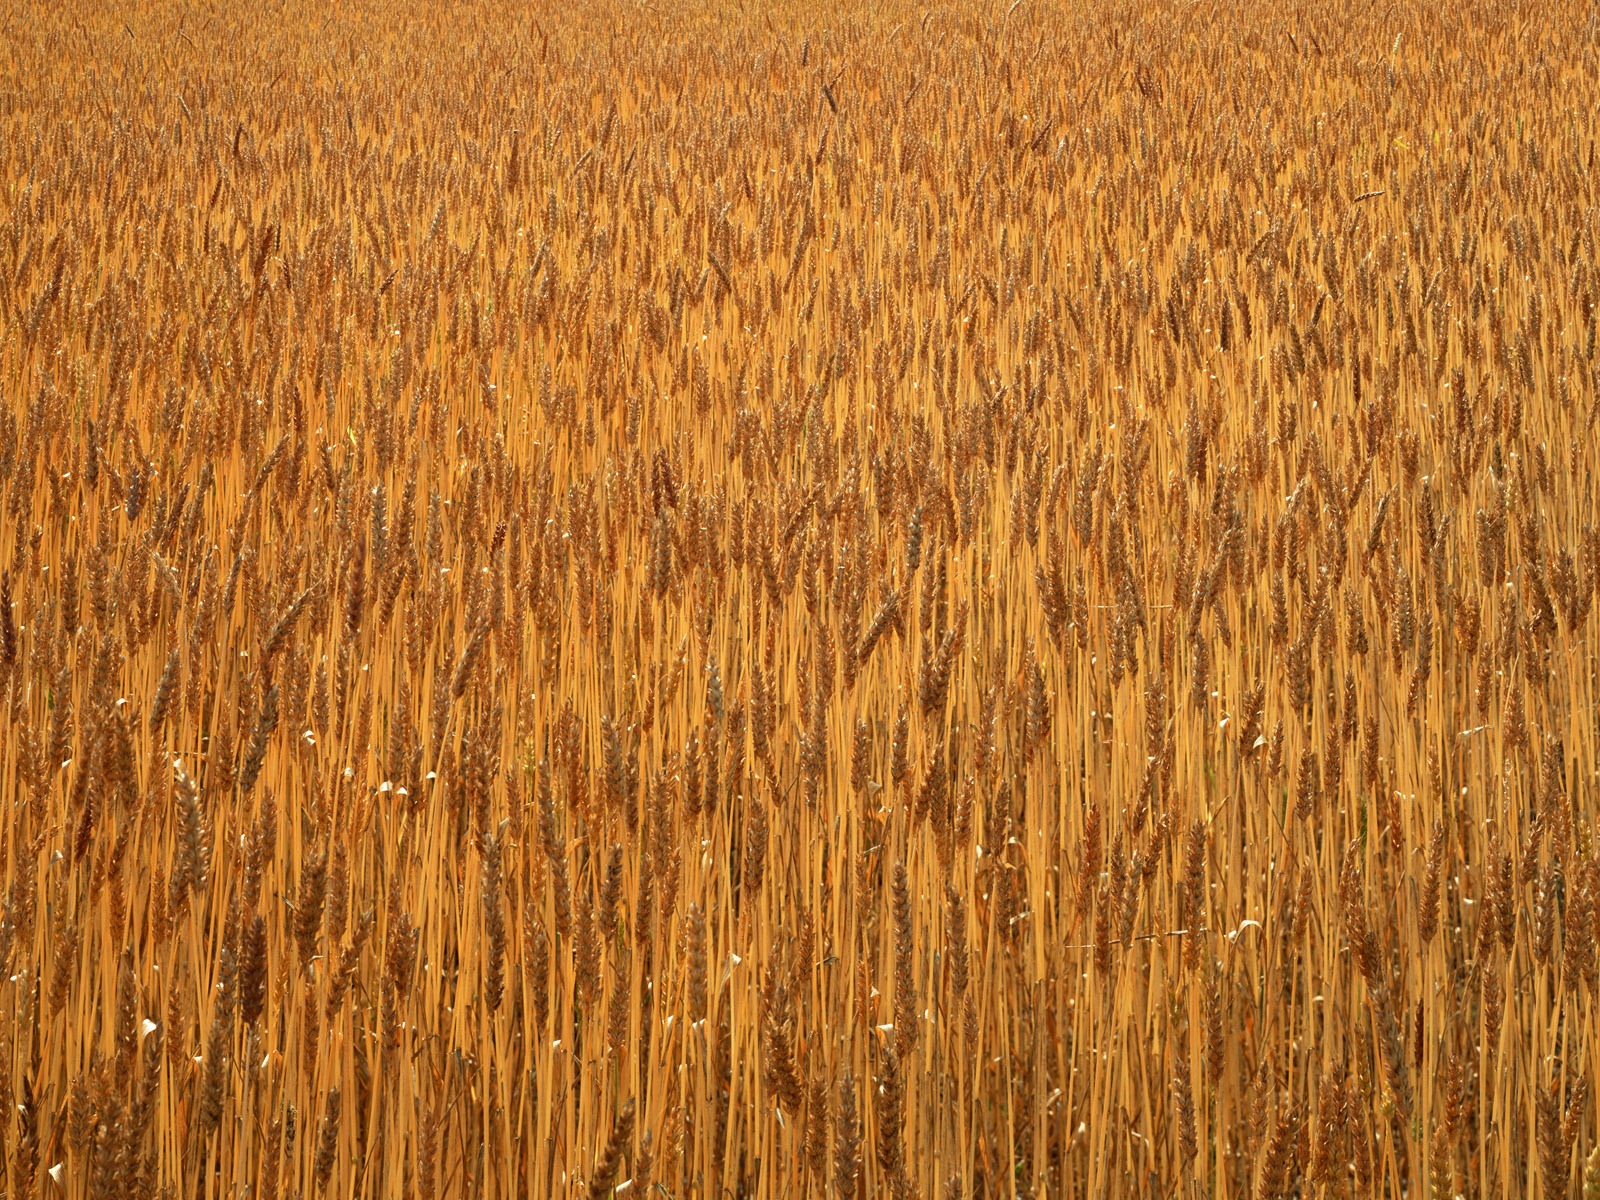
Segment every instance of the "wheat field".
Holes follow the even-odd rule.
[[[1600,1197],[1600,789],[1596,108],[1600,98],[1600,9],[1589,3],[958,0],[845,6],[651,3],[238,6],[21,0],[0,23],[0,1196],[275,1200],[289,1197],[892,1198]]]

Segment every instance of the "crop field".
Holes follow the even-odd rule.
[[[20,1],[0,21],[0,1198],[791,1200],[1600,1198],[1600,496],[1599,10],[1593,2],[1015,0],[831,5],[599,0],[572,5]]]

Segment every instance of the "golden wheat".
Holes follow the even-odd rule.
[[[0,1196],[685,1197],[1600,1196],[1600,1122],[1589,1107],[1600,1054],[1600,699],[1593,610],[1600,573],[1595,150],[1600,21],[1591,2],[1196,6],[1152,0],[872,6],[596,4],[530,11],[490,0],[407,14],[377,3],[232,12],[143,0],[125,8],[70,2],[0,15]]]

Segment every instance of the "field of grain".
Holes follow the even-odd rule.
[[[647,3],[241,6],[22,0],[0,19],[0,1196],[274,1200],[289,1197],[927,1198],[1600,1197],[1600,762],[1596,104],[1600,102],[1600,13],[1593,4],[960,0],[955,4]]]

